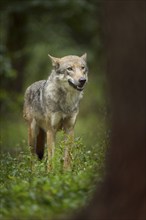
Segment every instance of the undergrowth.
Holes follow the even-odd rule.
[[[59,218],[70,214],[89,202],[94,192],[95,183],[101,181],[103,172],[105,148],[105,143],[100,143],[100,145],[95,146],[91,146],[90,150],[85,146],[80,138],[76,138],[71,154],[72,156],[72,162],[70,170],[66,171],[63,170],[63,156],[64,142],[59,140],[56,148],[54,160],[54,167],[52,171],[48,173],[46,170],[46,154],[42,161],[39,161],[36,157],[33,169],[32,170],[31,161],[32,157],[28,147],[26,151],[20,152],[15,156],[8,153],[2,153],[1,158],[0,192],[1,196],[0,201],[1,208],[0,209],[0,219],[4,220],[23,219],[47,220]]]

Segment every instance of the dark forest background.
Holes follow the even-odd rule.
[[[89,77],[89,82],[85,91],[84,98],[81,103],[80,112],[76,127],[76,135],[85,138],[85,142],[90,145],[97,141],[97,133],[102,133],[105,126],[103,122],[105,118],[105,78],[103,66],[104,61],[103,56],[103,46],[101,4],[95,0],[88,1],[88,0],[37,0],[23,0],[19,1],[11,0],[12,1],[5,0],[0,3],[0,64],[0,93],[1,115],[1,143],[2,149],[14,151],[22,148],[23,142],[26,142],[27,136],[25,123],[22,118],[23,100],[25,89],[32,83],[38,80],[47,78],[51,69],[51,64],[48,58],[48,53],[54,56],[59,57],[72,54],[81,56],[86,51],[88,55]]]

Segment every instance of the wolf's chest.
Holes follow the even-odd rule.
[[[53,129],[57,131],[61,129],[65,130],[68,129],[74,125],[75,123],[78,112],[75,112],[69,115],[68,114],[64,114],[61,112],[55,112],[57,113],[52,113],[50,119],[50,124]]]
[[[76,111],[77,111],[79,104],[80,99],[79,95],[73,95],[69,93],[67,94],[59,92],[56,93],[52,92],[52,93],[50,92],[45,98],[44,103],[45,101],[45,110],[53,113],[58,112],[60,112],[65,115],[71,114]]]
[[[64,95],[66,96],[60,96],[60,99],[58,100],[58,104],[60,108],[61,112],[62,110],[63,115],[69,114],[75,111],[77,111],[79,104],[79,100],[80,100],[78,96],[69,94]]]

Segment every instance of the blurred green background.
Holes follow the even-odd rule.
[[[60,57],[68,55],[83,55],[86,51],[88,56],[89,78],[89,82],[86,88],[83,100],[81,101],[80,110],[75,130],[75,137],[81,136],[85,145],[90,146],[96,144],[104,137],[106,129],[106,100],[105,96],[106,92],[106,80],[104,72],[104,60],[102,24],[102,17],[101,13],[102,9],[100,1],[94,0],[28,0],[23,0],[19,1],[11,0],[5,0],[0,2],[0,78],[0,98],[1,110],[0,129],[1,137],[0,142],[2,151],[8,151],[15,154],[27,146],[27,128],[22,116],[23,100],[25,89],[32,83],[38,80],[47,78],[51,70],[51,64],[48,57],[48,53],[56,57]]]

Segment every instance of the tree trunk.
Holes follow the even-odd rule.
[[[26,62],[26,58],[24,48],[25,48],[26,40],[26,33],[27,17],[26,12],[21,11],[19,12],[11,12],[8,17],[9,21],[8,31],[6,43],[7,50],[10,54],[9,53],[11,60],[12,68],[16,70],[17,74],[16,79],[12,82],[10,82],[9,88],[14,91],[21,92],[22,90],[24,75],[24,69]]]
[[[145,87],[146,81],[145,77],[146,71],[145,65],[146,59],[145,52],[146,48],[145,41],[146,37],[145,30],[145,1],[104,1],[104,24],[105,42],[107,65],[107,76],[109,84],[110,96],[112,111],[111,135],[109,152],[107,152],[106,173],[102,186],[98,187],[93,199],[89,206],[85,207],[83,211],[76,216],[73,217],[74,220],[142,220],[146,219],[146,116],[145,118],[146,110],[145,106],[146,98],[146,94]]]

